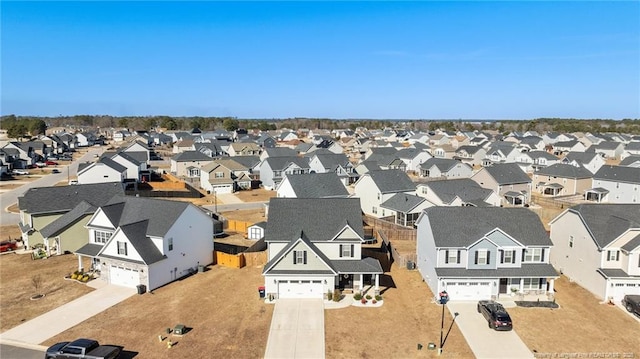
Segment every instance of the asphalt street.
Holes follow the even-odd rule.
[[[4,344],[0,344],[0,358],[5,359],[42,359],[47,348],[38,349],[34,348],[26,348],[2,343]]]

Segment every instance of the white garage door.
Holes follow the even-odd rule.
[[[450,300],[486,300],[491,299],[491,287],[490,282],[480,282],[458,281],[452,281],[446,283],[446,289]]]
[[[134,270],[127,268],[120,267],[114,266],[110,266],[110,283],[113,284],[120,285],[128,287],[134,287],[140,284],[140,280],[138,270]]]
[[[222,186],[218,185],[219,186],[213,186],[213,190],[214,189],[216,194],[228,194],[233,193],[233,186],[231,185],[226,185]]]
[[[280,281],[278,284],[278,288],[279,298],[323,298],[323,286],[320,280],[293,280],[289,281]]]
[[[632,282],[634,283],[621,283],[617,282],[619,283],[614,283],[611,292],[610,296],[613,296],[613,300],[617,302],[621,301],[625,295],[629,295],[633,294],[640,295],[640,283]]]

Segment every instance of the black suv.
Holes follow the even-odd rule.
[[[483,300],[478,302],[477,307],[478,313],[482,313],[488,323],[489,328],[499,331],[508,331],[512,330],[512,322],[510,317],[508,313],[504,307],[499,303],[492,301]]]
[[[622,301],[622,304],[626,309],[628,311],[635,314],[640,315],[640,295],[625,295]]]

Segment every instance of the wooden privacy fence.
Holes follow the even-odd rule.
[[[365,221],[367,225],[373,228],[375,232],[380,232],[384,233],[389,240],[410,240],[414,241],[416,238],[416,228],[410,228],[398,225],[390,221],[383,219],[366,216]]]
[[[229,219],[226,223],[226,230],[236,232],[246,232],[248,227],[252,225],[253,225],[253,223],[244,221],[234,220]]]
[[[387,250],[391,255],[391,262],[396,264],[402,268],[414,269],[407,266],[408,262],[412,262],[415,266],[417,256],[415,254],[403,255],[399,253],[397,249],[394,248],[390,240],[386,236],[385,234],[378,230],[378,235],[382,240]]]
[[[245,259],[243,253],[237,254],[230,254],[218,251],[215,251],[215,256],[216,264],[227,267],[236,268],[241,268],[245,266]]]
[[[262,266],[266,264],[267,262],[267,254],[266,250],[261,252],[245,252],[241,254],[244,258],[245,264],[247,266]]]

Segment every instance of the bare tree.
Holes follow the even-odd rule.
[[[31,276],[31,283],[35,290],[37,296],[38,295],[42,294],[40,292],[41,286],[42,288],[43,281],[42,277],[38,274]]]

